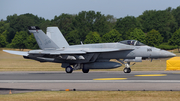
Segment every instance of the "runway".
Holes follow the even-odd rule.
[[[68,74],[63,71],[42,72],[38,71],[39,72],[0,72],[0,90],[25,90],[23,91],[30,90],[48,90],[63,91],[67,89],[72,90],[82,91],[91,90],[106,90],[110,91],[127,90],[154,90],[158,91],[162,90],[171,91],[179,91],[180,89],[180,71],[132,71],[132,73],[126,74],[120,71],[91,71],[88,73],[83,73],[79,71],[75,71],[71,74]]]

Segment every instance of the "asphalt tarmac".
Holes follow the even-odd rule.
[[[130,73],[126,74],[120,71],[91,71],[88,73],[83,73],[79,71],[75,71],[71,74],[68,74],[63,71],[58,72],[60,71],[44,72],[39,71],[37,72],[0,72],[0,94],[17,93],[21,92],[38,91],[63,91],[67,90],[74,91],[127,91],[125,90],[131,91],[135,91],[133,90],[140,91],[180,91],[180,71],[133,71]]]

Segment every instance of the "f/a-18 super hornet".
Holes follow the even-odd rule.
[[[66,73],[71,73],[75,70],[82,69],[83,74],[84,73],[88,73],[90,69],[110,69],[119,67],[123,64],[125,65],[124,72],[125,73],[130,73],[131,71],[130,66],[131,68],[130,62],[142,62],[143,58],[144,59],[167,58],[176,56],[176,55],[170,52],[153,47],[148,46],[138,41],[134,40],[127,40],[114,43],[107,43],[87,44],[73,45],[69,45],[62,34],[58,28],[59,27],[48,27],[47,30],[47,34],[45,34],[39,27],[33,26],[29,26],[31,27],[28,27],[30,33],[33,33],[36,40],[40,48],[39,50],[31,50],[26,52],[20,51],[2,50],[4,51],[12,54],[21,55],[26,59],[31,59],[36,60],[42,62],[47,62],[62,63],[61,67],[65,68]],[[120,62],[113,62],[109,60],[111,59],[115,59],[119,61]]]

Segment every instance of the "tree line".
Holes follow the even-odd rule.
[[[176,7],[178,8],[173,9],[170,7],[164,10],[147,10],[137,17],[131,16],[127,16],[123,18],[116,18],[112,15],[105,15],[100,12],[90,11],[82,11],[77,14],[62,14],[53,18],[55,19],[49,20],[45,19],[36,15],[30,14],[29,13],[20,15],[19,16],[16,14],[8,16],[6,21],[0,20],[0,47],[15,48],[24,49],[26,48],[31,49],[35,49],[39,48],[33,35],[33,34],[28,32],[28,26],[39,26],[45,33],[47,27],[52,26],[57,26],[61,31],[70,45],[80,44],[81,40],[84,44],[93,43],[98,43],[115,42],[132,39],[137,40],[145,44],[156,47],[164,49],[171,49],[175,48],[180,45],[180,6]]]

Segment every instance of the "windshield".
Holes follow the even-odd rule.
[[[126,40],[118,42],[120,43],[128,45],[139,46],[144,46],[146,45],[136,40]]]

